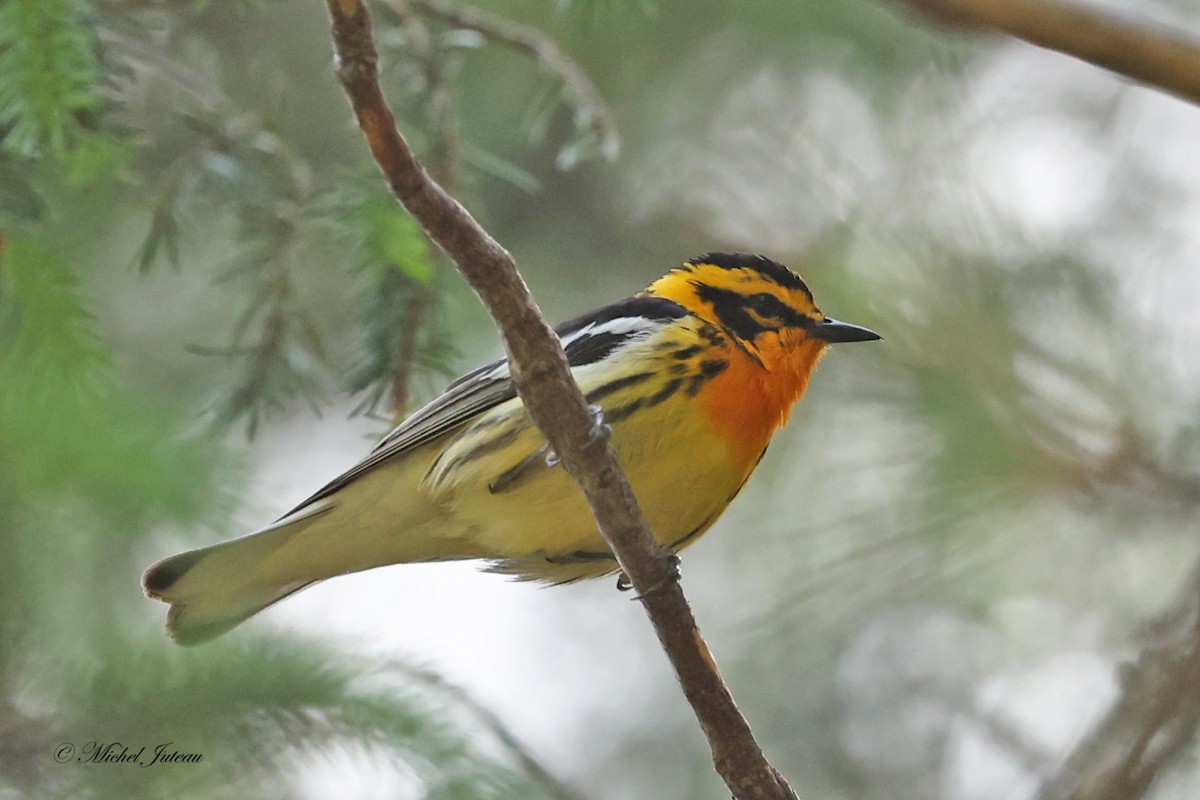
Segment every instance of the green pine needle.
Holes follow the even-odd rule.
[[[100,73],[95,54],[95,34],[83,20],[88,9],[87,4],[78,0],[7,0],[0,8],[0,128],[6,128],[0,147],[20,156],[31,158],[47,155],[57,158],[62,157],[78,143],[82,119],[103,102],[96,91]]]

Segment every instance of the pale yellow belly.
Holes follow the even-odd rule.
[[[451,510],[454,527],[473,552],[463,555],[496,560],[495,568],[535,579],[561,582],[611,572],[617,567],[576,484],[561,466],[547,467],[544,453],[531,461],[524,460],[541,444],[541,436],[530,430],[513,446],[459,469],[458,479],[441,500]],[[637,426],[617,425],[611,440],[656,538],[676,550],[690,543],[710,527],[744,483],[753,465],[735,466],[731,450],[702,424],[693,408],[674,406],[677,416],[669,416],[672,403],[638,413]]]

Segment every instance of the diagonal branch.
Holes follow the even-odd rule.
[[[899,0],[907,5],[949,24],[1001,32],[1039,46],[1067,54],[1200,105],[1200,40],[1194,34],[1137,21],[1128,16],[1101,10],[1090,4],[1057,0]]]
[[[480,227],[466,210],[427,175],[398,131],[377,81],[377,57],[369,15],[361,0],[325,0],[331,19],[338,74],[373,155],[394,194],[454,262],[496,320],[511,362],[515,382],[530,414],[586,496],[600,530],[639,595],[712,749],[715,767],[735,797],[746,800],[797,800],[787,783],[766,760],[725,684],[699,631],[676,577],[673,556],[653,539],[632,492],[585,399],[571,377],[562,348],[530,296],[510,254]]]

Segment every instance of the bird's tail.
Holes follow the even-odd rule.
[[[280,523],[256,533],[227,542],[178,554],[154,564],[143,574],[142,583],[147,595],[171,604],[166,626],[173,640],[182,645],[199,644],[223,634],[263,609],[323,577],[299,575],[279,557],[290,540],[310,525],[323,509],[317,508],[314,513]]]

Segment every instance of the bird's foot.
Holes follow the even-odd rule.
[[[668,557],[670,565],[666,574],[658,581],[643,592],[629,599],[633,601],[643,600],[648,596],[659,592],[668,586],[681,580],[680,558],[672,552]],[[629,591],[634,588],[633,583],[623,571],[618,575],[617,586],[618,591]]]
[[[587,407],[593,418],[593,424],[589,432],[589,443],[601,440],[606,440],[611,436],[612,427],[604,421],[604,414],[601,406],[592,404]],[[547,467],[555,467],[561,463],[561,459],[554,450],[547,450],[545,457],[545,463]]]
[[[608,440],[612,433],[612,426],[605,422],[603,409],[600,405],[592,404],[588,404],[588,411],[593,415],[593,425],[590,434],[592,440]]]

